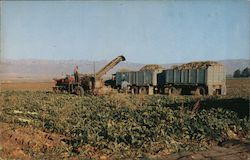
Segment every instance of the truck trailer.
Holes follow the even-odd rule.
[[[209,62],[196,62],[184,64],[180,66],[176,66],[169,69],[160,69],[148,71],[140,71],[118,72],[116,74],[116,87],[120,88],[122,81],[127,81],[130,85],[128,89],[132,93],[157,94],[155,93],[166,94],[176,94],[174,95],[183,94],[208,95],[226,95],[226,82],[225,84],[226,79],[224,66],[216,62]]]

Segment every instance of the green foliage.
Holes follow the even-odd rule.
[[[30,123],[34,126],[51,132],[55,132],[63,134],[69,137],[68,143],[74,148],[78,148],[87,144],[100,149],[108,154],[119,155],[123,157],[134,155],[139,156],[143,153],[155,154],[166,148],[174,152],[191,150],[202,150],[207,148],[210,142],[217,142],[231,138],[226,134],[230,129],[236,134],[240,132],[244,135],[249,136],[250,126],[245,119],[240,119],[236,112],[220,108],[216,108],[202,109],[196,113],[191,112],[191,108],[198,98],[188,96],[178,97],[156,96],[147,96],[141,99],[136,95],[120,95],[116,97],[112,96],[100,96],[78,97],[73,95],[55,94],[40,92],[10,92],[2,92],[4,101],[0,118],[1,121],[12,122],[16,123],[18,118],[21,117],[32,119]],[[35,112],[38,113],[34,115],[24,114],[16,114],[12,112],[20,109],[23,113],[28,112]],[[122,100],[116,98],[124,96]]]

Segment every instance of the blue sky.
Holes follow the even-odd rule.
[[[128,61],[140,63],[168,63],[185,62],[201,60],[213,60],[249,58],[250,48],[250,1],[246,0],[203,0],[185,1],[178,0],[174,1],[43,1],[25,1],[21,2],[15,1],[1,2],[1,57],[5,59],[66,59],[109,60],[120,54],[124,54]]]

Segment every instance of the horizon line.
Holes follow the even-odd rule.
[[[113,59],[109,60],[105,59],[93,61],[94,60],[84,59],[53,59],[37,58],[19,58],[21,59],[13,58],[5,58],[0,60],[0,65],[2,62],[9,61],[20,61],[25,60],[42,61],[82,61],[97,62],[106,61],[110,61]],[[201,60],[185,61],[179,62],[163,63],[143,63],[130,61],[126,60],[125,62],[140,64],[165,64],[182,63],[196,62],[203,61],[220,61],[237,60],[250,60],[246,58],[240,58],[234,59],[234,58],[232,59],[220,59],[216,60],[212,59]]]

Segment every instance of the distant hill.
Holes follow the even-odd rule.
[[[28,59],[30,60],[24,59],[26,60],[7,60],[0,64],[0,79],[2,82],[11,81],[46,81],[51,80],[56,77],[60,77],[66,74],[72,74],[74,66],[78,65],[81,73],[94,73],[94,67],[96,72],[102,67],[106,65],[110,61],[98,61],[94,62],[86,60],[38,60]],[[248,66],[249,68],[249,61],[244,59],[235,59],[237,60],[231,59],[233,60],[223,60],[218,62],[224,64],[228,75],[232,75],[236,69],[243,69]],[[122,62],[116,66],[111,71],[107,73],[106,77],[107,77],[118,70],[123,69],[134,70],[138,70],[146,64],[134,63],[127,61],[124,62]],[[170,68],[171,66],[177,64],[161,64],[166,68]]]

